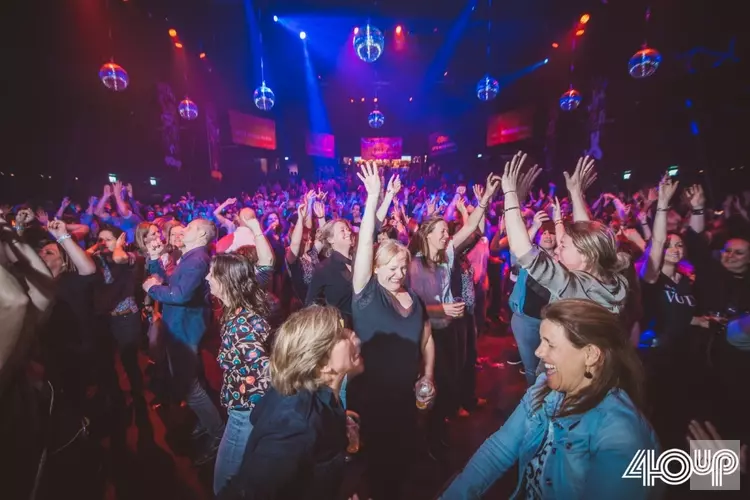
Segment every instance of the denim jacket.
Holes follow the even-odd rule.
[[[660,453],[658,441],[650,425],[634,406],[627,393],[613,389],[597,407],[585,413],[552,419],[553,432],[551,454],[546,457],[541,484],[544,499],[567,500],[605,499],[610,500],[632,500],[660,498],[664,487],[644,487],[639,479],[621,479],[637,451],[641,449],[653,449]],[[553,390],[545,399],[542,407],[537,411],[533,410],[534,396],[546,383],[546,373],[538,377],[536,384],[527,391],[521,402],[503,426],[485,441],[440,498],[444,500],[471,499],[480,498],[514,463],[519,462],[519,483],[511,498],[525,498],[526,493],[523,479],[526,467],[545,440],[550,419],[563,398],[563,394]]]

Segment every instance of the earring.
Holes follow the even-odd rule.
[[[584,377],[587,379],[591,379],[593,378],[593,374],[589,371],[588,367],[585,368]]]

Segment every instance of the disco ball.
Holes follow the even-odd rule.
[[[484,101],[489,101],[494,99],[497,95],[499,91],[499,84],[497,80],[493,78],[489,75],[485,75],[477,84],[477,96],[479,100]]]
[[[358,57],[364,62],[371,63],[375,61],[382,55],[384,49],[385,39],[380,30],[368,24],[358,28],[353,39],[353,46]]]
[[[187,97],[179,103],[178,110],[181,117],[189,121],[197,118],[198,114],[198,109],[197,105]]]
[[[368,122],[371,128],[379,128],[383,126],[384,122],[384,114],[380,111],[376,109],[371,112],[368,116]]]
[[[109,89],[115,91],[123,91],[128,87],[129,81],[128,73],[120,66],[112,62],[106,63],[100,68],[99,77],[103,84]]]
[[[654,49],[645,47],[633,55],[628,62],[628,70],[631,76],[638,79],[648,77],[653,75],[659,67],[662,58],[660,53]]]
[[[582,98],[580,93],[576,90],[571,88],[571,89],[565,92],[560,98],[560,108],[564,111],[571,111],[577,109],[581,102]]]
[[[275,97],[274,93],[270,88],[265,85],[265,82],[254,91],[253,97],[255,105],[260,109],[264,111],[268,111],[272,109],[274,105],[275,101]]]

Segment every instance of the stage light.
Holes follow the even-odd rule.
[[[289,159],[288,155],[287,157],[286,155],[284,158],[285,161],[288,161]]]
[[[585,30],[581,29],[580,29],[576,31],[575,35],[580,37],[581,36],[585,33]]]
[[[547,58],[544,60],[544,64],[548,64],[549,62],[549,58]]]
[[[350,102],[353,103],[354,101],[353,97],[352,99],[351,97]]]
[[[157,179],[155,177],[151,177],[149,180],[151,186],[156,186],[157,184]]]
[[[183,44],[179,42],[176,42],[175,45],[176,48],[181,49],[183,48]]]
[[[273,21],[276,22],[278,22],[279,19],[278,16],[274,15],[273,17]]]
[[[378,98],[376,96],[373,100],[374,103],[377,103],[378,102]]]
[[[114,183],[117,182],[117,178],[116,174],[109,173],[108,178],[110,183]]]
[[[175,29],[169,29],[168,33],[170,37],[174,38],[177,37],[177,33]]]
[[[590,15],[588,14],[583,14],[580,19],[580,23],[582,24],[586,24],[590,19]]]
[[[401,35],[402,33],[402,26],[400,25],[398,25],[395,31],[397,35]]]
[[[307,36],[305,32],[303,30],[299,35],[300,39],[305,40]]]
[[[444,77],[447,77],[448,73],[448,71],[444,72]]]
[[[205,59],[206,57],[206,56],[205,52],[201,52],[199,55],[200,60],[201,59]]]
[[[361,99],[361,102],[365,102],[365,98],[363,96]]]
[[[356,35],[359,33],[359,27],[355,27],[353,31],[353,34]]]
[[[412,102],[413,101],[413,97],[409,97],[409,102]]]
[[[551,47],[556,49],[560,46],[559,45],[557,42],[553,42]]]
[[[480,152],[478,155],[477,153],[477,158],[482,158],[482,154]]]

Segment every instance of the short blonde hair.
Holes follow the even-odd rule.
[[[386,265],[395,257],[403,253],[406,257],[407,266],[410,262],[411,255],[409,251],[403,244],[396,240],[389,239],[377,245],[378,247],[374,257],[374,266],[377,267]]]
[[[281,394],[292,395],[302,390],[315,391],[324,384],[321,371],[327,362],[334,347],[341,340],[346,339],[347,335],[340,312],[334,307],[314,305],[293,313],[282,325],[276,334],[270,360],[271,385]]]
[[[332,219],[328,221],[322,226],[318,228],[316,235],[316,239],[323,244],[323,246],[320,252],[324,257],[329,257],[333,250],[329,240],[333,238],[335,225],[338,223],[342,223],[346,225],[349,230],[352,231],[352,227],[350,223],[347,219],[338,218],[336,219]]]
[[[570,237],[573,244],[585,257],[589,266],[589,270],[601,279],[609,282],[616,275],[627,269],[630,264],[630,259],[628,255],[618,251],[614,233],[605,225],[597,221],[579,221],[565,226],[565,231]]]

